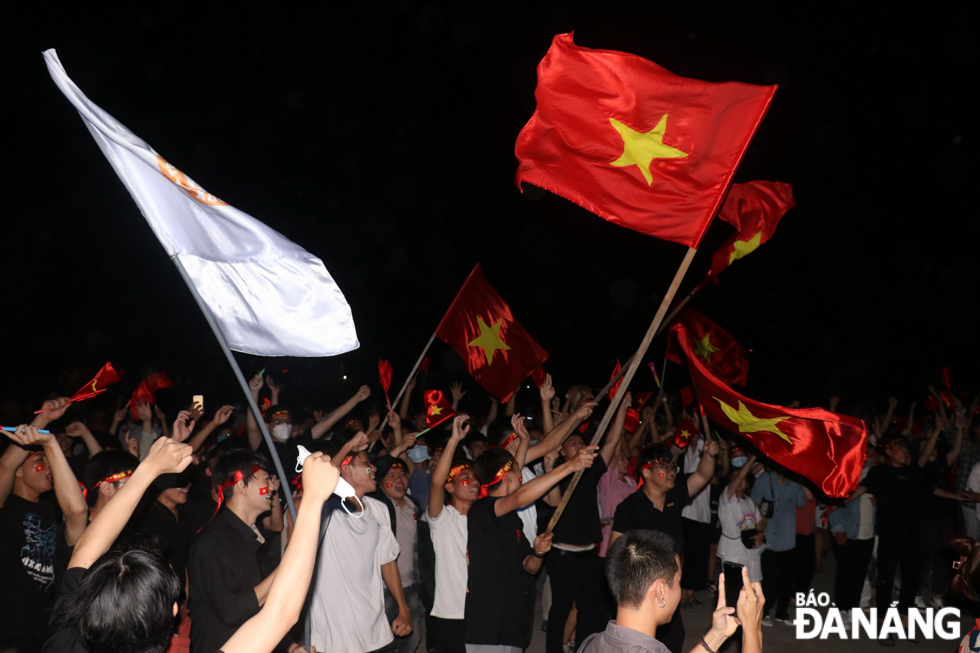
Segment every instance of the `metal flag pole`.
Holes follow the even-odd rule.
[[[416,373],[429,350],[437,334],[434,332],[430,337],[423,350],[405,381],[391,405],[393,412],[397,410],[398,404],[412,379]],[[386,415],[378,430],[383,431],[388,422],[388,416]]]
[[[296,511],[289,487],[288,479],[276,450],[271,436],[268,431],[260,410],[253,397],[248,384],[232,352],[206,304],[178,258],[174,256],[172,260],[203,313],[217,340],[228,360],[244,392],[250,407],[267,445],[284,492],[288,509],[295,525],[296,519]]]
[[[646,333],[643,338],[637,351],[632,358],[623,377],[622,391],[611,397],[609,406],[604,414],[596,432],[591,441],[590,446],[597,445],[603,436],[618,408],[620,402],[646,352],[664,320],[667,310],[681,283],[697,251],[694,247],[689,247]],[[565,509],[585,470],[577,471],[563,494],[561,501],[550,521],[544,534],[551,534],[554,528]]]

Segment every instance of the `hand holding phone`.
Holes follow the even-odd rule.
[[[737,606],[739,595],[743,586],[743,580],[742,573],[743,565],[727,561],[723,563],[723,568],[726,606],[733,607]]]

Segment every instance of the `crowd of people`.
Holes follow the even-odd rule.
[[[598,446],[591,445],[602,412],[589,385],[572,385],[559,397],[550,377],[501,406],[456,383],[449,388],[455,417],[430,430],[412,380],[396,410],[382,408],[366,385],[331,412],[290,405],[278,380],[258,373],[249,384],[272,442],[244,406],[224,405],[211,412],[188,400],[171,422],[158,405],[140,401],[107,417],[98,399],[85,404],[50,398],[31,422],[5,430],[0,476],[0,653],[267,652],[516,653],[530,645],[539,601],[547,653],[633,651],[713,653],[740,628],[743,653],[761,652],[764,627],[792,623],[796,592],[809,592],[814,574],[831,550],[836,566],[833,599],[842,610],[875,605],[882,614],[898,591],[898,608],[941,606],[954,588],[972,600],[979,580],[980,422],[962,399],[932,389],[934,413],[897,418],[894,398],[883,415],[860,403],[847,408],[869,424],[871,435],[860,483],[847,500],[828,500],[811,482],[769,462],[742,439],[719,429],[678,397],[661,392],[636,410],[628,390]],[[685,650],[685,614],[703,608],[704,591],[715,595],[711,629]],[[727,606],[723,568],[741,568],[742,591]],[[696,425],[700,438],[676,438],[681,423]],[[552,529],[548,524],[567,493],[572,493]],[[287,492],[298,510],[295,521],[287,508]],[[281,461],[285,479],[276,474],[272,453]]]

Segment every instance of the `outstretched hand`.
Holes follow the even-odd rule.
[[[460,381],[456,381],[451,385],[450,389],[452,397],[454,403],[458,403],[466,395],[466,391],[462,390],[462,384]]]
[[[550,403],[556,394],[552,381],[551,375],[547,374],[539,389],[540,396],[543,403],[547,403],[550,407]]]
[[[470,425],[468,424],[469,416],[466,414],[457,414],[453,420],[453,425],[451,437],[454,441],[460,441],[470,432]]]
[[[588,446],[582,448],[578,455],[569,462],[573,471],[579,471],[591,467],[597,454],[599,446]]]
[[[145,464],[158,475],[170,473],[179,473],[188,467],[193,460],[193,451],[190,446],[162,436],[154,442],[143,464]]]
[[[196,420],[191,419],[191,411],[180,411],[173,424],[172,431],[172,439],[176,442],[180,443],[186,441],[190,436],[195,424]]]

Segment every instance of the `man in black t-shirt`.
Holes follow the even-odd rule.
[[[903,615],[914,606],[914,600],[919,587],[921,556],[919,531],[921,518],[920,510],[931,495],[957,500],[963,499],[960,495],[936,488],[919,465],[911,463],[908,443],[903,436],[893,435],[880,443],[887,455],[887,464],[879,464],[871,469],[847,501],[854,501],[866,492],[873,494],[877,503],[876,530],[878,535],[876,607],[880,618],[890,606],[896,570],[901,564],[902,580],[898,608]]]
[[[670,450],[665,445],[654,445],[641,451],[637,462],[642,485],[617,507],[609,546],[627,532],[639,529],[661,531],[672,537],[680,548],[682,521],[682,509],[712,478],[719,447],[717,442],[710,440],[705,443],[700,462],[696,471],[688,475],[678,475]],[[685,633],[680,610],[676,610],[670,624],[657,631],[657,638],[673,653],[678,653],[682,650]]]
[[[0,589],[0,651],[7,653],[34,653],[40,650],[48,631],[48,622],[54,599],[54,588],[67,564],[70,547],[74,546],[86,526],[87,508],[77,481],[54,434],[38,432],[63,415],[69,400],[62,398],[44,402],[44,409],[29,426],[18,426],[14,432],[3,432],[13,441],[0,457]],[[58,508],[42,496],[54,488]],[[57,508],[66,516],[63,525]]]
[[[626,410],[630,402],[630,394],[620,404],[616,417],[592,466],[584,472],[569,501],[561,518],[553,528],[554,544],[547,563],[552,593],[552,604],[548,616],[549,628],[546,638],[546,653],[561,653],[563,647],[564,627],[573,604],[578,608],[575,641],[582,642],[590,635],[603,629],[605,624],[603,579],[604,567],[595,545],[603,540],[598,503],[598,483],[618,450],[623,431]],[[561,456],[564,460],[573,460],[586,445],[581,433],[573,432],[562,445]],[[567,491],[571,478],[558,485],[563,495]],[[582,402],[591,401],[591,396],[584,396]]]

